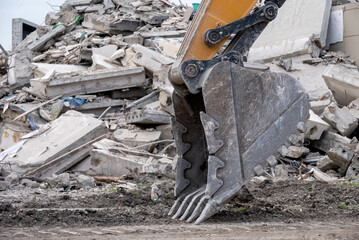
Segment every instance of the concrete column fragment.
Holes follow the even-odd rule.
[[[133,67],[129,68],[116,70],[105,70],[93,72],[86,72],[74,74],[57,74],[51,79],[47,81],[42,81],[42,79],[32,79],[30,82],[33,88],[41,90],[44,89],[46,96],[50,98],[54,96],[63,95],[71,96],[72,95],[95,93],[115,90],[118,89],[125,89],[133,87],[142,87],[147,85],[147,81],[145,77],[144,69],[141,67]]]

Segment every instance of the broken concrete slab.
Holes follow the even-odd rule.
[[[324,131],[320,139],[318,140],[311,141],[311,146],[312,146],[324,152],[328,152],[329,150],[330,149],[335,147],[356,145],[357,141],[356,140],[352,140],[348,138],[332,132],[326,131]]]
[[[106,135],[103,135],[90,141],[74,149],[55,159],[47,163],[36,169],[31,171],[26,174],[28,176],[33,176],[40,179],[46,179],[56,174],[60,174],[74,166],[81,161],[86,158],[89,154],[90,150],[92,150],[92,144],[106,137]]]
[[[322,76],[322,74],[325,70],[327,66],[325,64],[321,64],[314,66],[302,63],[302,57],[297,57],[292,59],[293,68],[299,70],[290,72],[290,75],[297,79],[301,84],[306,93],[308,93],[310,101],[316,101],[329,98],[332,94]],[[288,73],[284,69],[280,67],[273,63],[269,64],[266,64],[270,66],[271,71],[283,72]]]
[[[330,125],[324,121],[317,115],[311,110],[310,111],[310,116],[306,123],[307,127],[307,129],[305,132],[306,138],[310,139],[311,140],[317,140],[321,138],[322,133],[330,127]]]
[[[313,48],[323,48],[326,44],[327,31],[329,20],[332,0],[316,0],[312,1],[300,0],[287,0],[283,6],[282,6],[276,19],[269,23],[266,28],[259,37],[249,52],[248,59],[250,61],[257,61],[259,60],[270,61],[274,59],[284,58],[296,56],[304,54],[309,54],[313,52]],[[286,14],[279,14],[284,12]]]
[[[139,124],[158,125],[169,124],[171,116],[167,113],[165,113],[160,111],[141,109],[143,110],[133,110],[125,114],[126,122],[128,124]]]
[[[357,69],[350,68],[344,65],[335,64],[330,64],[325,70],[322,75],[326,83],[333,93],[334,96],[338,103],[344,106],[346,106],[352,101],[359,98],[359,70]]]
[[[332,103],[324,110],[323,115],[324,119],[329,123],[342,134],[342,135],[347,136],[351,135],[358,126],[358,119],[354,116],[351,113],[347,107],[339,108],[337,104],[336,103]]]
[[[55,28],[56,29],[51,29],[49,32],[42,36],[37,40],[32,43],[28,46],[29,49],[34,52],[37,51],[41,51],[42,47],[44,47],[47,42],[52,39],[63,34],[66,29],[67,28],[63,25],[60,25]]]
[[[139,149],[143,149],[149,152],[157,145],[157,144],[153,142],[160,140],[160,138],[161,132],[157,131],[149,131],[137,129],[136,130],[122,129],[117,129],[113,134],[114,139],[130,147],[138,148]]]
[[[57,119],[45,125],[42,129],[44,130],[37,135],[30,133],[22,138],[23,144],[21,148],[17,151],[16,155],[7,155],[3,161],[11,166],[11,170],[20,174],[25,174],[48,163],[61,156],[106,133],[106,129],[102,121],[85,115],[76,111],[70,110]],[[32,138],[29,134],[34,135]]]
[[[143,87],[148,84],[145,75],[143,67],[133,67],[131,68],[120,68],[117,70],[104,70],[92,72],[87,72],[68,74],[56,74],[53,78],[48,81],[44,81],[40,79],[33,79],[30,81],[31,85],[34,89],[39,89],[40,93],[44,89],[47,97],[49,97],[61,95],[68,96],[80,94],[85,94],[102,92],[120,89],[124,89],[134,87]]]
[[[57,73],[61,73],[80,72],[84,72],[88,71],[88,67],[79,65],[62,64],[58,64],[38,63],[32,63],[31,65],[33,66],[34,70],[33,69],[35,78],[40,78],[44,76],[49,72],[53,71]]]
[[[113,176],[116,177],[122,176],[129,173],[133,169],[138,168],[136,169],[141,170],[143,166],[146,162],[148,160],[148,156],[135,155],[122,151],[120,147],[121,145],[120,143],[107,139],[102,140],[93,144],[93,149],[90,153],[91,157],[91,161],[88,170],[85,172],[91,175]]]

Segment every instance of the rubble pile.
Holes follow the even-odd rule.
[[[193,8],[182,5],[176,5],[164,0],[117,1],[105,0],[66,0],[57,12],[49,12],[45,19],[46,26],[40,26],[23,40],[11,53],[1,53],[1,93],[3,97],[0,103],[1,113],[1,134],[0,179],[8,182],[4,186],[18,185],[21,181],[13,181],[9,178],[43,181],[60,181],[64,175],[73,172],[94,176],[121,177],[134,171],[165,175],[174,179],[175,146],[170,125],[170,117],[174,114],[171,99],[173,89],[167,78],[167,72],[174,60],[193,13]]]
[[[193,15],[193,8],[162,0],[66,0],[58,12],[51,12],[46,15],[45,26],[40,26],[33,32],[10,53],[4,52],[0,57],[1,134],[0,145],[0,191],[19,184],[31,187],[67,187],[71,185],[93,187],[97,183],[111,183],[121,181],[132,174],[142,172],[173,179],[175,174],[176,150],[169,120],[174,114],[171,97],[173,89],[168,80],[168,70],[172,65]],[[274,42],[270,36],[288,22],[280,16],[269,25],[248,54],[248,67],[251,61],[256,62],[256,71],[274,71],[287,72],[299,80],[308,94],[311,101],[310,119],[302,128],[303,134],[291,139],[291,146],[283,146],[279,151],[280,157],[272,160],[263,176],[257,177],[255,181],[269,179],[280,181],[292,179],[333,182],[357,179],[359,174],[358,122],[359,118],[359,71],[351,52],[331,48],[333,44],[326,44],[329,33],[332,1],[322,1],[307,11],[289,7],[303,1],[302,8],[307,9],[306,1],[288,0],[287,8],[298,12],[290,15],[312,26],[301,33],[298,27],[289,26],[288,36],[283,35]],[[159,183],[152,188],[151,196],[155,202],[163,192]],[[321,15],[320,24],[312,24],[312,17]]]

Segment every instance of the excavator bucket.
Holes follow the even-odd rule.
[[[279,151],[292,145],[300,144],[304,139],[305,123],[309,116],[309,101],[298,81],[287,74],[267,71],[263,72],[250,70],[233,63],[224,61],[216,64],[203,76],[202,89],[198,94],[191,94],[184,96],[174,94],[173,99],[175,111],[175,119],[171,120],[179,157],[177,163],[175,193],[177,199],[169,213],[174,219],[184,220],[198,224],[218,212],[224,203],[232,197],[254,176],[264,174],[268,164],[274,166],[279,155]]]

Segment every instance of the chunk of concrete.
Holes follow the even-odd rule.
[[[42,36],[37,40],[32,43],[28,46],[29,49],[34,52],[36,51],[40,51],[45,45],[48,41],[63,34],[66,29],[67,28],[63,25],[60,25],[55,28],[56,29],[51,29],[49,32]]]
[[[161,83],[165,84],[168,80],[168,70],[173,63],[174,59],[167,57],[160,53],[156,52],[138,44],[135,44],[130,48],[136,53],[132,60],[136,65],[144,67],[148,76],[150,76],[154,83]]]
[[[112,63],[111,56],[115,53],[117,49],[117,45],[107,45],[100,48],[92,48],[92,53],[93,51],[92,57],[92,61],[93,63],[91,67],[91,70],[105,69],[116,69],[120,66],[117,64]]]
[[[322,75],[327,85],[332,92],[337,102],[343,106],[347,106],[350,102],[355,100],[355,99],[359,98],[359,70],[347,67],[344,65],[335,64],[330,64],[323,73]]]
[[[80,175],[76,176],[76,185],[79,187],[84,188],[88,187],[92,188],[96,186],[95,181],[93,177],[84,175],[82,174],[78,174]]]
[[[326,44],[327,31],[328,27],[332,0],[315,0],[311,1],[301,0],[287,0],[284,5],[280,8],[278,15],[266,28],[259,37],[249,52],[248,59],[250,61],[256,61],[260,60],[269,61],[280,57],[285,58],[305,54],[311,54],[317,48],[323,48]]]
[[[94,13],[87,13],[89,14],[84,14],[84,19],[82,23],[82,27],[90,29],[95,30],[102,32],[109,33],[110,31],[110,26],[111,22],[104,17],[103,15],[99,15]]]
[[[150,151],[158,144],[152,143],[160,140],[160,138],[161,132],[157,131],[150,131],[135,129],[137,130],[121,129],[117,129],[113,134],[113,136],[115,140],[120,142],[131,147],[134,147],[146,150],[146,151]]]
[[[40,79],[31,79],[30,83],[33,88],[42,91],[41,89],[45,89],[46,96],[50,98],[60,95],[68,96],[80,94],[85,94],[102,92],[120,89],[125,89],[133,87],[143,87],[147,85],[147,81],[145,77],[145,73],[143,67],[132,67],[130,68],[121,68],[117,70],[104,70],[92,72],[85,72],[73,74],[57,74],[51,79],[47,81]]]
[[[356,145],[356,143],[352,141],[352,140],[348,138],[332,132],[326,131],[324,131],[320,139],[318,140],[311,141],[311,146],[312,146],[324,152],[328,152],[329,150],[330,149],[334,147],[347,146]]]
[[[328,156],[325,156],[323,157],[319,159],[318,158],[317,165],[318,169],[319,169],[324,172],[329,171],[327,170],[338,168],[338,165],[333,162]]]
[[[306,123],[307,127],[307,129],[305,133],[306,137],[307,138],[311,140],[319,140],[324,131],[328,129],[330,126],[329,124],[324,121],[317,115],[311,110],[310,111],[310,116]]]
[[[86,102],[82,105],[78,107],[75,108],[75,110],[81,112],[85,114],[90,114],[96,117],[99,117],[108,107],[112,108],[106,113],[110,113],[115,111],[122,107],[124,103],[124,101],[120,99],[114,99],[102,97],[97,97],[95,100]],[[68,110],[70,106],[67,106]]]
[[[87,173],[93,175],[99,175],[119,177],[129,173],[133,169],[137,168],[140,171],[146,162],[148,158],[147,156],[136,155],[125,152],[121,150],[121,144],[117,142],[108,139],[104,139],[94,144],[93,145],[93,149],[90,153],[91,157],[91,162]]]
[[[354,116],[351,113],[347,107],[339,108],[337,104],[336,103],[332,103],[324,110],[323,115],[324,119],[328,122],[342,134],[342,135],[347,136],[351,135],[358,126],[358,119]]]
[[[315,114],[320,115],[322,114],[324,110],[331,102],[329,98],[327,99],[315,101],[311,101],[310,104],[310,108]]]
[[[333,148],[332,148],[327,152],[328,156],[333,162],[335,164],[341,168],[341,171],[345,173],[347,170],[355,154],[355,152],[347,147],[335,147]]]
[[[346,177],[348,179],[356,177],[359,175],[359,154],[357,153],[352,160],[351,164],[350,165],[347,170]]]
[[[16,155],[7,155],[2,162],[11,164],[11,169],[19,174],[25,174],[40,167],[65,154],[106,133],[106,129],[102,121],[85,115],[76,111],[70,110],[57,119],[45,125],[41,129],[44,131],[39,131],[38,135],[31,133],[23,137],[24,142],[21,148],[17,151]]]
[[[132,110],[134,111],[127,112],[125,115],[126,123],[129,124],[141,124],[158,125],[169,124],[171,116],[167,113],[159,111],[153,110]]]

